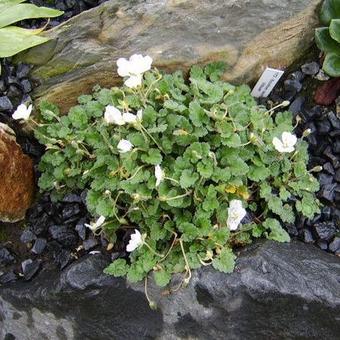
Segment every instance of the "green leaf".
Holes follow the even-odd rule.
[[[340,19],[333,19],[330,24],[329,29],[330,36],[336,41],[339,43],[340,41]]]
[[[273,240],[280,242],[288,242],[290,241],[290,237],[288,233],[284,230],[280,224],[276,219],[268,218],[263,222],[263,226],[269,231],[267,238]]]
[[[155,271],[153,273],[155,281],[158,286],[163,287],[167,286],[170,281],[171,277],[171,274],[163,269]]]
[[[201,124],[205,124],[208,123],[209,119],[209,118],[206,114],[203,108],[202,108],[197,100],[194,101],[189,104],[189,116],[194,126],[199,127],[203,125]]]
[[[128,270],[128,267],[125,259],[117,259],[104,269],[104,273],[110,275],[112,275],[116,277],[120,277],[125,276]]]
[[[199,178],[199,176],[197,173],[193,173],[193,171],[187,169],[183,171],[180,178],[180,184],[182,188],[188,188],[194,185]]]
[[[202,177],[205,178],[209,178],[212,176],[214,169],[214,164],[212,159],[206,159],[197,163],[197,170]]]
[[[82,129],[87,127],[88,123],[88,117],[83,107],[81,106],[76,106],[72,108],[71,108],[69,112],[68,116],[73,126],[76,128]]]
[[[30,48],[41,44],[47,42],[49,38],[36,35],[36,31],[25,29],[19,27],[11,26],[9,27],[5,27],[0,29],[0,58],[10,57],[20,52]]]
[[[186,242],[191,241],[192,241],[198,236],[199,232],[198,228],[193,224],[188,222],[184,222],[186,223],[179,223],[178,228],[182,233],[181,239]]]
[[[326,53],[334,53],[338,55],[340,55],[340,44],[331,37],[329,31],[328,27],[323,27],[321,28],[317,28],[315,31],[315,42],[319,49]]]
[[[149,149],[148,154],[143,154],[141,158],[143,161],[149,164],[156,165],[161,164],[162,160],[162,156],[159,150],[157,149]]]
[[[340,5],[339,0],[325,0],[322,5],[320,13],[320,19],[323,24],[328,25],[330,24],[331,20],[336,18],[340,18]]]
[[[340,77],[340,55],[338,55],[334,53],[328,53],[325,58],[323,65],[323,70],[329,75],[333,77]]]
[[[250,180],[257,182],[265,180],[266,178],[270,176],[270,172],[268,168],[264,166],[258,166],[252,165],[254,166],[251,166],[249,171],[247,175]]]
[[[64,12],[58,10],[45,7],[39,7],[35,5],[31,4],[17,4],[1,11],[0,22],[0,29],[13,23],[27,19],[39,18],[52,17],[56,17],[62,15]]]
[[[231,249],[227,248],[223,248],[218,256],[219,257],[214,258],[212,262],[213,267],[217,270],[226,273],[232,273],[234,269],[235,265],[235,261],[236,257],[233,253]]]

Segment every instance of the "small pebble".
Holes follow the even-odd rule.
[[[42,253],[45,249],[47,244],[47,240],[43,238],[39,238],[35,241],[34,245],[31,250],[34,253],[38,255]]]
[[[87,251],[97,246],[98,244],[98,242],[96,238],[92,237],[89,238],[83,242],[83,246],[85,251]]]
[[[334,223],[332,222],[322,222],[314,225],[314,229],[318,238],[322,240],[327,241],[331,240],[334,236],[336,232],[336,227]]]
[[[20,239],[22,243],[30,243],[36,239],[37,238],[35,234],[30,230],[29,229],[25,229],[22,233],[20,237]]]
[[[319,72],[320,68],[319,64],[316,62],[310,62],[312,63],[307,63],[301,66],[301,69],[304,74],[313,76],[317,74]]]
[[[34,260],[28,259],[24,261],[21,264],[23,274],[26,281],[30,280],[35,274],[39,271],[41,263],[41,260]]]
[[[11,111],[13,108],[12,102],[10,100],[7,96],[1,96],[0,99],[0,111]]]

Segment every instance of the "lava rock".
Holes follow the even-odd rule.
[[[94,248],[95,247],[99,244],[97,239],[93,237],[90,237],[84,241],[83,244],[84,250],[87,251]]]
[[[86,220],[84,217],[83,219],[79,220],[75,228],[75,229],[77,232],[79,236],[82,240],[85,240],[86,236],[86,228],[85,224]]]
[[[329,244],[329,250],[335,253],[340,251],[340,237],[335,237],[333,241]]]
[[[29,229],[25,229],[22,233],[20,237],[20,241],[23,243],[31,243],[33,241],[37,238],[35,234]]]
[[[331,124],[328,120],[324,119],[324,120],[316,122],[316,124],[317,130],[320,135],[325,135],[329,133],[330,132],[332,128]]]
[[[38,238],[35,242],[33,248],[30,250],[34,253],[37,254],[37,255],[42,254],[46,247],[47,241],[46,239],[42,238]]]
[[[69,204],[65,206],[62,211],[62,220],[66,223],[68,223],[73,222],[79,218],[80,217],[78,217],[81,212],[81,210],[78,204]]]
[[[335,175],[334,179],[338,182],[340,182],[340,169],[338,169]]]
[[[322,222],[314,225],[314,229],[318,238],[322,240],[328,241],[332,239],[334,237],[337,230],[337,229],[334,223],[332,222]]]
[[[27,259],[21,263],[22,270],[24,275],[24,279],[27,281],[31,280],[35,274],[39,271],[41,264],[41,260],[35,260]]]
[[[321,241],[321,240],[317,242],[317,246],[321,249],[326,251],[328,248],[328,243],[325,241]]]
[[[18,278],[14,271],[10,271],[5,273],[0,276],[0,284],[5,284],[13,282],[17,280]]]
[[[327,184],[321,187],[321,189],[318,193],[317,196],[321,199],[323,199],[331,203],[333,203],[335,196],[335,191],[337,184],[335,183],[330,183],[332,184]]]
[[[6,91],[6,85],[4,80],[0,79],[0,93],[2,93]]]
[[[329,174],[334,176],[335,174],[334,168],[333,167],[331,163],[329,162],[325,163],[323,166],[323,170]]]
[[[66,195],[65,196],[62,201],[62,202],[69,203],[82,203],[82,197],[81,199],[80,195],[75,194],[71,193]]]
[[[328,185],[333,183],[333,176],[323,172],[321,173],[319,173],[318,178],[320,185],[323,186]]]
[[[0,247],[0,265],[6,265],[11,264],[15,262],[15,258],[13,254],[5,247]]]
[[[27,79],[23,79],[21,82],[22,88],[24,93],[26,94],[31,92],[33,87],[32,86],[31,82]]]
[[[316,75],[319,72],[320,68],[319,64],[315,62],[310,62],[312,63],[307,63],[301,66],[301,69],[304,74],[314,76],[312,75]]]
[[[77,237],[74,233],[69,227],[60,225],[54,225],[49,228],[49,233],[51,234],[52,238],[59,242],[61,244],[66,247],[71,247],[76,245],[77,243]]]
[[[50,217],[47,213],[43,213],[33,218],[29,218],[30,225],[30,229],[32,230],[34,234],[38,236],[48,230],[49,226],[51,223]],[[37,205],[36,208],[38,208]],[[40,207],[43,208],[43,206]]]
[[[328,220],[330,220],[332,218],[332,214],[333,212],[331,207],[327,206],[325,206],[321,211],[321,212],[323,219]]]
[[[65,268],[68,264],[70,264],[72,260],[72,256],[71,251],[64,249],[60,249],[54,252],[54,262],[58,265],[61,270]]]
[[[301,113],[303,106],[305,102],[305,97],[299,96],[291,103],[289,107],[289,111],[295,114]]]
[[[303,73],[300,71],[296,71],[292,73],[288,76],[288,79],[295,80],[299,81],[300,83],[305,77],[304,73]]]
[[[335,129],[340,130],[340,118],[337,117],[334,113],[335,112],[330,111],[328,114],[328,119],[333,127]]]
[[[0,111],[10,111],[14,108],[13,107],[11,100],[6,96],[1,96],[0,99]]]
[[[314,243],[315,240],[314,239],[312,232],[308,229],[304,228],[306,229],[303,229],[303,233],[302,238],[303,236],[303,241],[306,243]]]
[[[30,70],[30,66],[29,65],[20,63],[17,67],[16,74],[17,78],[21,79],[26,78],[29,74]]]
[[[284,83],[284,85],[285,89],[289,92],[293,92],[297,93],[301,91],[302,89],[302,85],[300,81],[296,80],[287,79]]]

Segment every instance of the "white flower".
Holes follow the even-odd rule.
[[[117,147],[117,148],[120,153],[125,153],[131,151],[133,147],[133,145],[129,140],[121,139],[118,144]]]
[[[227,225],[230,230],[235,230],[239,227],[238,226],[246,214],[246,210],[242,207],[242,201],[238,200],[232,200],[228,209],[228,214]]]
[[[92,232],[94,232],[100,228],[105,221],[105,217],[104,216],[100,216],[97,220],[96,222],[90,224],[86,224],[86,222],[84,225],[89,228]]]
[[[279,138],[275,137],[274,137],[272,142],[276,150],[280,152],[281,153],[289,153],[294,151],[295,150],[294,145],[295,145],[297,141],[297,137],[294,135],[288,132],[283,132],[281,137],[281,141]]]
[[[136,229],[135,228],[135,233],[131,234],[129,243],[128,244],[126,248],[127,253],[128,252],[132,252],[133,251],[141,245],[143,244],[142,236],[140,232]]]
[[[142,120],[142,110],[138,110],[137,114],[136,115],[129,112],[124,112],[123,115],[123,119],[125,123],[132,124],[137,122],[141,122]]]
[[[161,165],[156,165],[155,168],[156,185],[157,188],[164,179],[165,175],[165,174],[161,167],[159,166]]]
[[[16,120],[23,119],[27,121],[32,111],[32,105],[30,105],[29,104],[28,109],[25,104],[20,104],[17,108],[15,112],[13,113],[12,118]]]
[[[142,75],[140,74],[136,75],[131,75],[124,83],[127,87],[131,88],[135,88],[141,85],[142,81]]]
[[[129,77],[124,83],[127,87],[134,88],[141,85],[143,72],[150,70],[153,59],[149,56],[144,57],[140,54],[134,54],[128,60],[124,58],[119,58],[117,61],[118,71],[117,69],[118,74],[122,77]]]
[[[124,125],[125,123],[123,116],[120,110],[115,107],[111,105],[107,105],[106,108],[104,115],[104,119],[106,123],[110,124],[112,123],[118,125]]]

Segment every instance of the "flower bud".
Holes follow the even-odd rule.
[[[319,172],[323,170],[323,167],[321,166],[316,166],[309,171],[311,172]]]
[[[303,133],[303,137],[307,137],[308,136],[312,133],[311,129],[307,128],[309,129],[306,129]]]

